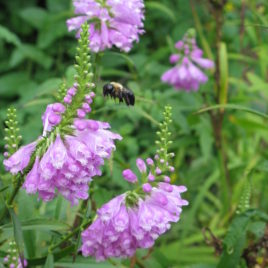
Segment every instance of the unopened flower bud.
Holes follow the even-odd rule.
[[[150,183],[146,183],[142,185],[142,188],[145,193],[147,193],[151,192],[152,188],[151,184]]]
[[[129,169],[127,169],[123,171],[122,174],[125,180],[126,180],[131,183],[136,183],[137,181],[137,177],[135,173],[133,173],[133,171]]]
[[[136,164],[138,168],[141,173],[145,173],[146,171],[146,165],[144,161],[140,158],[139,157],[136,161]]]

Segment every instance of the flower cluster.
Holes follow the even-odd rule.
[[[188,201],[182,199],[180,194],[186,191],[185,186],[177,186],[159,182],[156,187],[152,187],[150,194],[146,194],[144,199],[132,193],[127,193],[116,197],[102,207],[98,211],[98,217],[90,227],[82,233],[83,244],[81,249],[84,256],[94,256],[99,262],[107,258],[118,257],[124,258],[133,256],[138,248],[149,248],[153,246],[156,239],[170,228],[170,222],[178,222],[182,210],[182,206],[188,205]],[[134,205],[130,206],[133,201]]]
[[[73,204],[77,204],[79,199],[88,199],[89,182],[92,180],[92,177],[101,175],[100,167],[104,164],[104,159],[109,158],[115,147],[114,141],[122,137],[108,130],[110,127],[108,123],[93,120],[85,119],[86,115],[91,112],[91,105],[95,94],[89,90],[95,86],[89,82],[93,75],[88,70],[90,70],[88,40],[88,27],[85,23],[79,42],[78,54],[76,58],[77,81],[72,88],[68,89],[61,102],[48,105],[46,111],[42,117],[44,130],[43,135],[36,141],[28,145],[22,147],[7,159],[4,160],[4,164],[7,170],[14,174],[21,172],[27,173],[23,186],[29,194],[37,193],[44,201],[48,201],[54,198],[58,192]]]
[[[27,267],[27,262],[24,258],[23,261],[23,266],[22,264],[21,257],[20,259],[16,244],[14,241],[11,241],[9,244],[8,254],[3,260],[5,267],[12,268],[20,268]]]
[[[133,42],[139,40],[139,35],[143,33],[144,5],[143,0],[131,0],[127,1],[109,0],[74,0],[75,13],[80,16],[67,20],[67,24],[69,31],[78,30],[78,37],[80,32],[79,30],[82,24],[86,21],[90,21],[90,26],[89,31],[90,35],[90,46],[93,52],[99,52],[112,47],[113,45],[126,52],[130,50]]]
[[[7,119],[5,122],[6,127],[5,130],[5,134],[6,134],[4,138],[5,142],[5,148],[4,157],[7,158],[15,152],[16,152],[18,148],[18,144],[19,144],[22,138],[19,134],[19,130],[18,125],[16,110],[14,107],[12,107],[7,110]]]
[[[177,65],[165,72],[162,76],[162,81],[167,83],[173,86],[177,90],[183,89],[187,91],[195,91],[199,89],[200,84],[207,82],[208,78],[201,70],[201,68],[210,69],[214,67],[213,61],[203,58],[203,51],[197,47],[195,37],[195,33],[190,30],[184,36],[183,40],[177,42],[174,47],[179,51],[175,54],[172,54],[170,58],[170,63]]]
[[[133,256],[138,248],[149,248],[153,246],[156,239],[170,228],[170,223],[179,221],[183,206],[188,205],[187,201],[181,198],[181,193],[186,191],[186,186],[178,186],[170,184],[171,180],[167,174],[174,171],[174,167],[169,165],[169,160],[175,155],[172,153],[168,153],[168,146],[172,143],[169,139],[170,133],[167,126],[171,123],[171,107],[166,107],[164,114],[165,118],[164,122],[160,126],[160,130],[157,134],[161,137],[157,143],[159,147],[155,156],[155,160],[150,158],[146,159],[146,163],[140,158],[137,159],[136,164],[141,174],[138,176],[130,169],[124,170],[122,174],[126,181],[137,184],[137,188],[133,191],[128,192],[116,197],[106,204],[101,207],[98,211],[96,220],[82,234],[82,254],[85,256],[93,256],[99,261],[114,257],[119,257],[123,258]]]
[[[111,152],[115,149],[114,140],[121,139],[120,135],[111,132],[106,129],[110,127],[108,123],[92,120],[85,119],[81,115],[83,110],[85,114],[90,111],[90,107],[87,103],[92,101],[94,94],[90,94],[85,97],[85,102],[81,107],[85,107],[77,111],[78,116],[74,121],[73,127],[74,131],[73,135],[66,135],[62,138],[59,133],[53,142],[41,158],[37,156],[34,163],[33,167],[26,177],[23,187],[26,189],[27,193],[33,194],[37,192],[43,200],[48,201],[54,198],[56,194],[56,190],[73,204],[77,204],[78,199],[88,199],[88,184],[94,176],[101,175],[100,166],[104,164],[104,159],[110,157]],[[13,155],[8,159],[4,161],[5,168],[14,174],[22,172],[29,163],[32,152],[36,149],[37,141],[21,148]],[[50,132],[56,126],[61,122],[61,113],[65,111],[65,106],[60,103],[55,103],[48,106],[43,116],[44,133]]]

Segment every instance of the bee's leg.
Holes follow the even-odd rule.
[[[127,92],[124,92],[123,97],[125,101],[125,102],[127,105],[128,107],[130,103],[129,97]]]
[[[133,106],[134,106],[135,102],[135,96],[133,92],[129,92],[128,94],[129,104]]]
[[[118,93],[119,102],[121,102],[119,103],[123,102],[123,94],[120,90]]]
[[[110,94],[111,98],[115,99],[116,97],[116,93],[114,89],[113,89]]]

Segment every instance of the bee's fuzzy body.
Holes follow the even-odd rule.
[[[129,89],[125,88],[124,86],[119,83],[113,82],[106,84],[103,87],[103,95],[106,96],[110,95],[111,97],[115,99],[118,98],[119,100],[119,102],[125,102],[128,106],[130,105],[134,106],[135,102],[135,96],[133,92]]]

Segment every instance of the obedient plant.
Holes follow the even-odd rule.
[[[71,88],[67,89],[63,83],[60,87],[56,102],[48,105],[42,117],[43,129],[42,135],[33,142],[18,149],[18,145],[21,138],[18,133],[15,109],[8,109],[6,147],[4,167],[14,175],[14,180],[18,179],[15,189],[22,186],[28,194],[38,193],[39,198],[45,201],[50,201],[59,194],[76,206],[80,200],[87,200],[89,196],[89,184],[93,177],[102,175],[100,168],[104,163],[104,159],[109,158],[115,147],[114,140],[120,140],[121,136],[108,130],[111,126],[107,123],[86,118],[91,112],[91,104],[95,96],[93,78],[93,73],[91,72],[89,30],[87,22],[81,26],[76,58],[76,73],[75,82]],[[167,106],[164,113],[164,121],[160,125],[159,138],[156,142],[158,148],[153,159],[148,157],[145,162],[141,157],[135,161],[140,174],[136,175],[132,170],[126,169],[122,173],[124,179],[135,185],[135,189],[124,193],[114,198],[100,208],[92,221],[91,217],[81,228],[85,227],[92,223],[82,234],[82,244],[81,251],[84,256],[93,256],[99,261],[112,257],[124,258],[133,256],[138,248],[149,248],[153,246],[156,239],[170,229],[172,222],[179,222],[182,207],[189,203],[183,199],[180,194],[186,191],[186,187],[171,184],[170,174],[176,170],[169,164],[175,153],[169,153],[170,137],[169,126],[171,122],[171,107]],[[22,262],[14,256],[8,255],[5,260],[10,266],[19,267],[27,264],[21,257]],[[108,2],[93,2],[98,6],[113,3],[116,8],[121,6],[115,2]],[[128,8],[133,7],[126,4]],[[16,192],[10,196],[15,196]],[[141,4],[138,0],[137,4]]]
[[[171,134],[168,129],[168,126],[171,122],[171,107],[167,106],[164,113],[165,118],[163,123],[160,126],[161,130],[157,133],[161,139],[157,143],[159,147],[154,161],[150,158],[146,159],[147,165],[139,157],[136,162],[140,173],[137,177],[134,172],[129,169],[123,171],[122,176],[131,183],[135,183],[135,189],[117,196],[99,209],[95,221],[82,234],[83,245],[81,249],[84,256],[93,256],[99,261],[114,257],[124,258],[133,256],[138,248],[149,248],[153,246],[156,239],[171,227],[170,223],[179,221],[183,206],[188,205],[187,201],[181,198],[181,193],[186,191],[186,186],[178,186],[170,184],[170,180],[169,173],[174,172],[174,167],[170,166],[170,161],[174,154],[167,151],[171,142],[169,137]]]
[[[208,79],[206,75],[202,72],[201,68],[210,69],[214,67],[214,63],[210,60],[203,57],[203,51],[197,46],[195,36],[195,32],[192,28],[184,35],[183,39],[177,42],[175,46],[177,53],[170,55],[170,63],[176,65],[164,73],[161,78],[163,82],[167,83],[173,86],[177,90],[195,91],[199,89],[200,85],[205,83]]]
[[[90,25],[89,31],[90,33],[90,46],[93,52],[98,52],[115,46],[126,52],[130,50],[134,41],[139,41],[139,35],[143,33],[144,5],[142,0],[130,0],[126,1],[110,0],[73,0],[75,12],[78,16],[67,21],[68,31],[77,30],[77,36],[79,37],[81,30],[81,26],[86,20]]]
[[[92,180],[92,177],[101,175],[100,167],[104,164],[104,159],[110,157],[111,153],[115,148],[114,140],[121,139],[121,136],[106,130],[110,127],[109,123],[86,119],[86,115],[91,111],[90,105],[92,102],[95,94],[92,90],[95,84],[91,83],[93,75],[90,71],[91,64],[89,62],[90,57],[89,53],[88,26],[84,23],[82,30],[76,57],[77,65],[75,66],[77,72],[76,81],[73,87],[66,91],[65,96],[62,88],[60,93],[62,96],[61,102],[49,104],[42,118],[43,124],[43,135],[32,143],[22,147],[7,159],[4,162],[5,168],[13,174],[23,173],[26,177],[23,186],[29,194],[38,193],[39,197],[46,201],[53,199],[59,193],[73,204],[78,204],[79,199],[88,199],[89,182]]]
[[[11,241],[10,243],[9,241],[8,255],[5,256],[3,260],[5,266],[9,268],[20,268],[27,267],[27,262],[24,258],[23,260],[20,258],[16,243],[14,242],[16,241]]]

